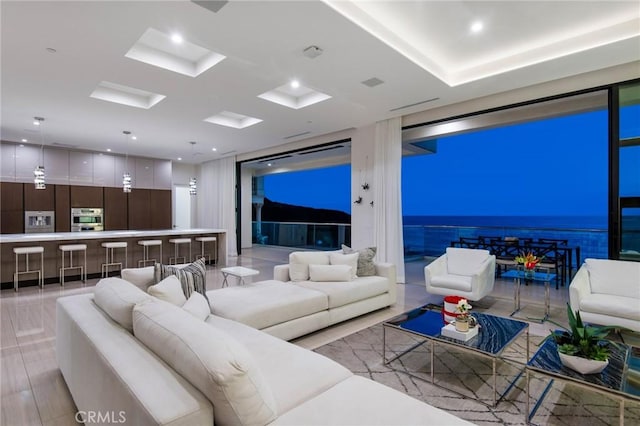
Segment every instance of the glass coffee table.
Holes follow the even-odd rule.
[[[414,374],[406,369],[397,369],[392,366],[392,362],[401,358],[427,343],[430,343],[430,369],[429,374],[431,383],[463,396],[469,396],[435,382],[434,375],[434,356],[436,344],[459,349],[492,360],[492,386],[493,390],[492,405],[479,400],[483,404],[495,407],[498,402],[507,394],[517,380],[522,374],[522,369],[508,385],[506,389],[498,398],[496,380],[496,364],[497,360],[506,361],[502,354],[522,333],[526,333],[526,357],[522,367],[529,358],[529,326],[527,322],[480,313],[472,314],[477,319],[479,330],[478,335],[467,341],[461,341],[441,335],[441,330],[445,323],[440,308],[433,305],[426,305],[403,314],[383,323],[383,362],[391,368],[421,379],[424,378]],[[421,338],[418,342],[387,360],[388,334],[392,329]]]
[[[624,424],[624,400],[640,401],[640,348],[618,343],[614,345],[610,344],[609,364],[601,373],[584,375],[563,366],[558,355],[556,342],[551,338],[547,338],[525,367],[526,377],[526,420],[529,424],[555,381],[557,379],[618,399],[620,403],[619,419],[621,425]],[[540,374],[551,378],[532,410],[530,406],[530,379],[531,373]]]

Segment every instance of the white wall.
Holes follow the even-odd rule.
[[[171,179],[172,197],[172,207],[173,205],[172,217],[176,218],[176,193],[175,189],[176,185],[181,186],[188,186],[191,177],[197,177],[197,184],[199,189],[207,183],[201,181],[199,177],[199,166],[177,162],[173,162],[172,165],[172,175]],[[191,201],[190,211],[191,209],[191,221],[192,227],[197,227],[198,220],[197,213],[197,201],[200,196],[200,190],[197,194],[190,197]]]
[[[351,168],[352,172],[351,185],[351,198],[352,204],[359,196],[363,196],[363,200],[361,204],[353,204],[351,210],[351,232],[352,246],[356,248],[370,247],[374,245],[374,210],[369,204],[373,199],[373,190],[372,186],[375,130],[375,123],[366,127],[357,129],[352,133],[351,154]],[[361,186],[366,179],[371,188],[367,191],[362,190]]]

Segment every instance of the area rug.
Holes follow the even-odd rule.
[[[386,385],[478,425],[509,425],[526,424],[526,380],[524,374],[517,378],[526,357],[526,336],[520,336],[503,355],[509,361],[497,363],[497,388],[500,393],[507,389],[508,384],[514,380],[514,384],[495,408],[478,402],[492,403],[492,363],[490,359],[437,344],[434,354],[435,380],[441,387],[430,384],[430,348],[428,344],[422,345],[387,365],[383,363],[383,326],[379,324],[318,348],[317,352],[330,358],[343,365],[354,373]],[[532,420],[533,424],[552,425],[594,425],[619,424],[619,405],[617,400],[592,391],[556,380],[551,387]],[[386,359],[390,359],[423,340],[407,333],[387,329]],[[532,375],[530,382],[531,406],[537,401],[549,381],[546,377]],[[625,424],[640,424],[640,403],[625,401]],[[530,336],[531,356],[535,351],[542,337]],[[451,389],[465,396],[461,396],[447,389]]]

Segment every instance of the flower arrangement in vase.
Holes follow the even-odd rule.
[[[617,343],[603,340],[611,330],[620,329],[624,329],[623,327],[615,326],[599,326],[585,325],[582,321],[579,311],[573,311],[567,302],[567,310],[569,329],[566,329],[561,325],[549,320],[550,322],[563,328],[562,332],[558,330],[551,332],[551,336],[555,341],[558,347],[558,351],[562,364],[582,374],[592,374],[599,373],[608,365],[609,347],[610,344],[616,345]]]
[[[455,326],[456,330],[461,332],[465,332],[469,331],[471,319],[470,311],[472,307],[466,299],[460,299],[457,304],[456,309],[456,315]]]
[[[525,278],[533,278],[533,274],[535,273],[535,269],[537,265],[541,262],[544,257],[539,257],[530,252],[526,253],[522,253],[515,258],[515,262],[522,265],[525,274]]]

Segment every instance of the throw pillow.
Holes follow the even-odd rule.
[[[132,312],[135,305],[142,302],[153,299],[149,295],[134,285],[122,279],[114,277],[101,279],[97,284],[94,293],[94,302],[100,308],[112,319],[130,332],[133,332],[133,327]]]
[[[373,260],[375,256],[377,251],[377,247],[372,247],[366,248],[359,250],[355,250],[345,245],[342,245],[343,252],[346,254],[354,253],[356,252],[359,254],[358,259],[358,265],[356,274],[360,277],[367,276],[373,276],[376,274],[374,261]]]
[[[329,259],[329,255],[327,252],[319,251],[310,251],[306,252],[292,252],[289,256],[289,274],[292,281],[305,281],[309,279],[309,271],[308,266],[309,264],[328,265],[330,264]]]
[[[197,318],[203,321],[211,314],[211,310],[209,305],[206,299],[198,292],[193,292],[187,301],[182,305],[182,309],[188,312]]]
[[[348,265],[352,268],[351,273],[351,280],[357,278],[357,270],[359,253],[346,254],[342,254],[342,252],[330,252],[330,265]]]
[[[310,280],[317,282],[344,282],[351,281],[352,271],[351,273],[352,268],[348,265],[318,265],[310,264],[309,266]]]
[[[157,284],[148,287],[147,292],[153,296],[177,306],[182,306],[188,301],[183,292],[181,283],[175,275],[169,275]]]
[[[156,280],[161,280],[171,275],[175,275],[181,283],[183,292],[186,298],[190,297],[192,292],[196,291],[203,295],[208,300],[206,293],[206,272],[205,259],[201,258],[194,262],[185,266],[181,267],[170,265],[156,265]]]

